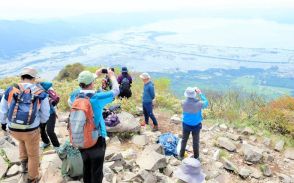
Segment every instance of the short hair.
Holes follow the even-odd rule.
[[[21,78],[23,80],[27,79],[30,80],[36,79],[30,75],[26,74],[27,75],[22,75]]]
[[[79,86],[83,89],[87,88],[93,83],[91,83],[87,85],[84,83],[79,83]]]

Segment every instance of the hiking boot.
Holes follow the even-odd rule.
[[[21,163],[21,173],[27,173],[28,171],[28,160],[22,160]]]
[[[27,179],[27,183],[38,183],[40,181],[41,177],[41,176],[40,174],[37,178],[33,179]]]
[[[45,149],[49,147],[50,146],[50,142],[49,144],[43,143],[41,143],[40,148],[44,150]]]
[[[153,127],[152,131],[154,132],[158,131],[158,125],[157,125]]]

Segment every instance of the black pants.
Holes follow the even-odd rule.
[[[194,158],[198,159],[199,157],[199,144],[200,132],[201,128],[195,130],[194,128],[193,130],[185,129],[183,127],[183,135],[181,144],[180,157],[184,157],[185,150],[186,148],[187,142],[189,138],[190,133],[192,133],[192,138],[193,136],[192,142],[193,140],[193,146]]]
[[[54,131],[55,127],[56,119],[56,113],[52,113],[49,118],[46,124],[41,124],[40,128],[41,130],[41,137],[43,142],[47,144],[49,144],[51,142],[54,147],[59,147],[60,145],[60,144],[56,135]],[[49,139],[48,137],[49,135]],[[50,137],[50,141],[49,140]]]
[[[131,90],[127,91],[120,91],[120,95],[119,93],[118,97],[123,98],[129,98],[133,95],[132,94]]]
[[[106,148],[106,143],[104,138],[100,136],[96,144],[92,147],[88,149],[80,149],[84,165],[83,175],[83,179],[84,183],[102,183],[103,177],[103,167],[104,159]]]

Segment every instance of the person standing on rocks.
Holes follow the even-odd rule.
[[[80,88],[72,93],[69,99],[69,104],[72,108],[70,116],[69,124],[71,143],[76,147],[78,147],[81,153],[84,165],[83,170],[83,179],[84,183],[101,183],[103,179],[103,167],[104,159],[106,148],[106,143],[105,139],[107,135],[105,123],[102,115],[103,109],[106,105],[112,102],[119,93],[119,86],[116,78],[114,72],[110,69],[107,70],[108,74],[107,74],[110,79],[112,83],[112,90],[105,92],[96,92],[94,85],[95,79],[102,74],[102,69],[98,69],[95,74],[88,71],[84,71],[79,74],[78,79],[79,84]],[[87,129],[87,132],[83,131]]]
[[[143,127],[144,125],[149,123],[149,118],[151,118],[153,122],[153,130],[151,131],[158,131],[158,123],[154,115],[153,110],[155,96],[155,92],[154,85],[149,74],[147,73],[142,73],[140,76],[144,83],[143,96],[142,101],[143,99],[143,110],[145,121],[142,125]]]
[[[183,115],[183,124],[182,122],[183,130],[181,148],[179,156],[180,159],[183,159],[187,143],[190,133],[192,133],[193,141],[193,146],[194,158],[197,159],[199,158],[199,145],[200,131],[202,127],[202,109],[206,108],[208,105],[208,101],[205,96],[206,95],[202,94],[201,90],[197,88],[188,87],[185,91],[184,95],[187,99],[182,103]],[[196,99],[198,93],[200,100]]]
[[[39,84],[46,92],[48,94],[50,107],[50,115],[49,120],[45,123],[40,125],[42,143],[40,147],[43,149],[44,149],[50,146],[50,141],[51,141],[52,144],[55,150],[56,150],[59,148],[60,144],[58,139],[54,130],[55,128],[56,120],[57,116],[56,111],[56,106],[58,103],[60,98],[52,87],[52,82],[40,82]]]
[[[2,129],[6,131],[7,130],[6,126],[8,126],[9,132],[15,139],[19,141],[19,156],[21,163],[22,173],[28,172],[28,183],[33,183],[38,182],[40,178],[39,171],[39,150],[40,132],[39,128],[40,124],[48,122],[50,111],[50,107],[48,98],[46,93],[42,89],[37,86],[35,81],[38,76],[36,75],[38,74],[36,70],[32,68],[24,68],[20,75],[21,80],[19,84],[15,84],[6,90],[0,105],[0,120],[2,124]]]
[[[118,82],[120,86],[120,92],[119,97],[122,98],[130,98],[132,95],[131,86],[132,82],[132,78],[128,72],[128,71],[127,67],[122,67],[121,73],[118,77]]]

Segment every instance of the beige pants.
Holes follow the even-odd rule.
[[[39,146],[40,136],[40,132],[39,128],[35,130],[28,132],[18,132],[10,131],[10,133],[13,137],[19,141],[19,158],[21,161],[26,160],[28,160],[28,171],[29,179],[34,179],[38,177],[39,175]]]

